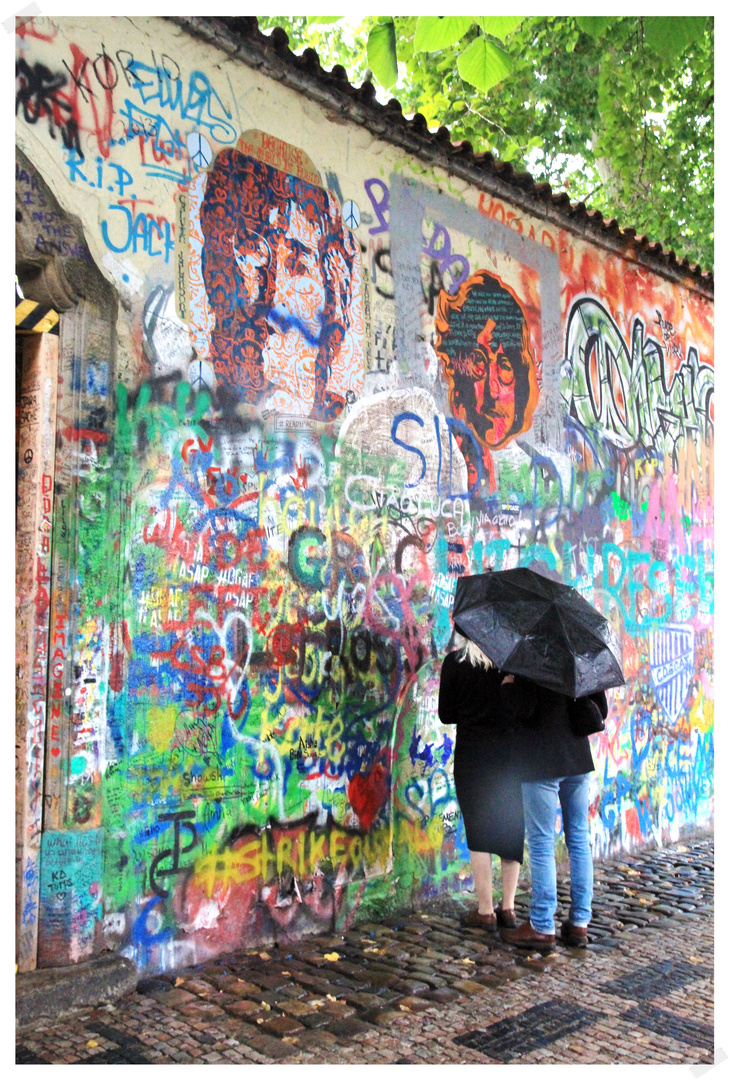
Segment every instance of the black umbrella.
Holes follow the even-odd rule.
[[[624,684],[618,641],[608,621],[573,588],[545,577],[526,567],[461,577],[457,583],[453,612],[454,623],[458,631],[476,643],[500,670],[528,678],[540,685],[574,698]]]

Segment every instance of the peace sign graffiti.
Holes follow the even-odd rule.
[[[208,167],[211,163],[213,154],[210,144],[204,135],[195,132],[187,135],[187,146],[189,157],[191,162],[198,170],[202,170]]]
[[[358,205],[353,200],[346,200],[343,205],[343,219],[348,228],[352,230],[356,229],[360,224],[361,217]]]

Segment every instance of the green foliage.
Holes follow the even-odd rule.
[[[414,38],[414,51],[432,52],[447,48],[459,41],[470,28],[474,20],[469,16],[436,17],[432,16],[422,16],[417,21]]]
[[[669,17],[649,16],[643,18],[644,41],[661,57],[666,60],[673,60],[681,55],[687,45],[698,38],[702,34],[706,19],[701,17],[683,17],[675,16]]]
[[[615,17],[577,16],[576,22],[581,31],[595,39],[603,36],[611,24],[615,21]]]
[[[497,16],[489,16],[487,17],[476,17],[475,21],[480,27],[484,33],[495,37],[504,42],[518,27],[523,22],[523,17]]]
[[[562,191],[654,239],[710,269],[713,264],[714,218],[714,25],[711,17],[569,16],[565,17],[367,16],[355,31],[343,21],[323,24],[298,16],[258,18],[262,29],[282,24],[289,34],[293,49],[316,48],[325,67],[342,62],[356,86],[370,71],[382,86],[393,87],[406,115],[421,111],[431,128],[447,125],[454,140],[468,139],[476,151],[484,150]],[[386,44],[391,66],[379,71],[368,53],[368,37],[374,32]],[[393,67],[395,56],[402,63],[399,81]]]
[[[457,68],[462,79],[474,86],[485,94],[509,75],[512,70],[512,64],[508,55],[482,35],[474,39],[457,58]]]
[[[397,82],[398,74],[394,25],[391,18],[373,27],[368,36],[367,43],[367,52],[368,62],[376,78],[385,88],[389,88]]]

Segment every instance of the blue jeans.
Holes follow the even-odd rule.
[[[555,934],[554,917],[557,907],[555,848],[555,826],[558,800],[562,809],[563,827],[570,858],[570,921],[574,926],[586,927],[590,921],[593,890],[593,869],[588,829],[589,786],[590,773],[526,783],[522,784],[525,825],[530,861],[532,898],[530,912],[530,921],[534,930],[546,934]]]

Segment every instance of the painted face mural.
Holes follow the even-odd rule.
[[[480,442],[489,449],[499,449],[520,433],[529,429],[538,395],[534,359],[531,352],[525,316],[513,292],[494,275],[480,270],[469,278],[453,297],[444,291],[440,294],[436,316],[436,348],[449,384],[449,401],[454,415],[468,424]]]
[[[232,149],[220,153],[210,174],[199,179],[191,198],[194,209],[203,195],[199,210],[202,289],[198,289],[198,352],[212,363],[216,376],[245,402],[258,404],[263,414],[276,413],[334,420],[343,409],[347,396],[361,392],[363,376],[359,249],[350,232],[344,227],[336,200],[324,190]],[[196,228],[190,230],[195,248]]]

